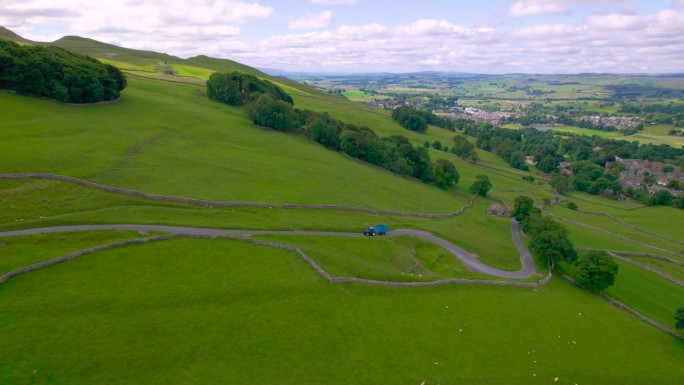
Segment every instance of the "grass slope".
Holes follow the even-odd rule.
[[[28,179],[24,180],[0,180],[0,202],[7,209],[0,212],[0,229],[8,230],[12,229],[87,223],[137,223],[226,228],[341,231],[362,232],[366,227],[380,222],[389,224],[392,228],[411,228],[430,231],[463,247],[470,252],[480,255],[481,261],[503,269],[515,270],[520,267],[518,254],[511,241],[509,220],[485,215],[488,203],[480,199],[475,201],[474,207],[454,218],[436,219],[402,217],[333,210],[304,210],[273,208],[214,208],[150,200],[105,192],[61,181]]]
[[[4,118],[0,141],[4,172],[42,171],[81,177],[101,183],[162,194],[230,201],[256,201],[278,203],[334,204],[429,212],[455,211],[465,202],[462,196],[411,180],[400,178],[309,142],[303,137],[281,134],[252,127],[242,110],[210,101],[194,86],[131,78],[122,102],[90,108],[73,107],[11,94],[0,94],[0,113]]]
[[[491,278],[468,271],[459,260],[448,251],[432,243],[408,236],[354,239],[333,239],[329,237],[293,236],[261,236],[257,238],[281,243],[295,245],[311,257],[331,275],[341,277],[352,277],[390,281],[432,281],[451,278],[469,278],[486,279]]]
[[[299,384],[306,383],[348,384],[353,383],[404,384],[408,383],[549,384],[557,377],[564,383],[621,384],[668,383],[684,375],[682,342],[647,326],[627,314],[605,304],[603,300],[558,280],[538,291],[476,286],[449,286],[414,290],[328,284],[293,254],[229,241],[179,240],[107,251],[15,278],[0,288],[0,313],[5,315],[0,331],[5,343],[0,346],[0,383],[68,384],[255,383]]]
[[[138,238],[142,236],[134,232],[118,231],[90,231],[88,232],[60,233],[0,238],[0,275],[16,269],[85,249],[122,240]]]

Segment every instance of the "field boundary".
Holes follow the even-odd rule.
[[[619,218],[607,213],[602,212],[592,211],[576,210],[579,212],[591,215],[602,216],[606,217],[619,223],[625,226],[633,229],[665,240],[684,245],[684,241],[682,241],[675,239],[653,232],[643,229],[635,225],[629,223]]]
[[[328,205],[287,204],[284,204],[280,207],[287,209],[299,209],[322,210],[353,211],[375,214],[382,214],[396,216],[416,217],[427,218],[448,218],[460,215],[461,214],[473,206],[476,196],[471,196],[468,203],[455,212],[442,214],[412,213],[389,210],[364,208],[348,206]]]
[[[675,260],[668,257],[662,256],[661,255],[644,252],[621,251],[617,251],[611,250],[613,252],[620,255],[636,256],[647,257],[675,264],[680,266],[684,266],[684,262]]]
[[[474,195],[469,197],[469,202],[459,209],[451,213],[419,213],[348,206],[326,205],[286,204],[280,204],[257,202],[225,202],[191,198],[187,198],[157,194],[146,193],[140,191],[104,185],[74,177],[62,175],[46,173],[5,173],[0,175],[0,179],[47,179],[64,181],[111,193],[134,196],[154,200],[165,201],[197,205],[208,207],[242,207],[275,208],[280,207],[286,209],[306,209],[352,211],[363,212],[373,214],[383,214],[397,216],[432,218],[444,218],[453,217],[461,214],[467,209],[472,207],[476,196]]]
[[[46,233],[60,233],[78,231],[116,230],[123,231],[138,231],[139,233],[156,232],[171,234],[213,236],[233,236],[248,237],[262,235],[330,236],[357,237],[364,237],[360,232],[301,231],[295,230],[265,230],[225,229],[177,226],[122,224],[87,224],[81,225],[42,227],[29,229],[0,232],[0,237],[25,236]],[[477,256],[446,240],[438,237],[428,232],[408,229],[400,229],[387,232],[388,237],[407,235],[422,239],[438,245],[449,251],[453,256],[461,261],[467,269],[487,275],[505,279],[520,279],[532,277],[536,274],[536,267],[530,254],[520,240],[517,221],[511,219],[511,237],[513,242],[518,250],[521,268],[515,271],[503,270],[491,266],[481,262]]]
[[[542,211],[548,215],[559,220],[570,223],[596,231],[600,232],[613,237],[636,244],[640,246],[656,250],[671,255],[679,257],[684,257],[682,254],[665,249],[660,247],[647,244],[624,236],[619,234],[615,233],[593,226],[580,222],[571,220],[560,216],[542,208]]]
[[[546,284],[552,279],[553,275],[551,271],[542,279],[536,282],[522,282],[490,280],[447,279],[432,281],[420,281],[406,282],[374,280],[351,277],[335,277],[330,274],[298,247],[285,244],[229,235],[211,235],[174,233],[150,238],[125,240],[86,249],[14,270],[0,276],[0,284],[3,284],[12,277],[34,271],[82,256],[110,249],[182,238],[197,239],[225,239],[249,243],[254,245],[275,248],[290,251],[298,255],[316,271],[319,275],[331,284],[354,283],[377,286],[396,287],[420,287],[437,286],[451,284],[477,284],[499,286],[509,286],[521,288],[537,288]]]
[[[673,277],[661,271],[650,266],[645,265],[632,260],[628,258],[622,256],[618,254],[618,252],[610,250],[605,250],[610,256],[623,262],[630,264],[639,268],[653,273],[658,275],[663,278],[679,286],[684,287],[684,282]],[[577,248],[576,251],[597,251],[597,250],[589,248]]]
[[[659,329],[680,339],[684,339],[684,335],[678,333],[652,319],[623,303],[611,297],[606,294],[601,292],[597,292],[586,287],[582,285],[574,279],[566,274],[560,273],[560,276],[572,283],[582,288],[599,295],[604,298],[612,305],[620,309],[623,309],[631,313],[641,320]]]

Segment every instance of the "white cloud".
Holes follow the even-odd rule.
[[[570,13],[570,9],[567,5],[557,2],[547,2],[532,0],[517,0],[509,9],[509,16],[516,17],[521,17],[545,15],[564,14]]]
[[[162,4],[132,0],[93,1],[89,0],[61,0],[59,8],[52,5],[55,0],[0,0],[0,24],[28,38],[41,41],[52,40],[67,34],[78,35],[132,48],[154,50],[184,57],[201,54],[234,59],[254,66],[313,71],[393,71],[438,70],[494,73],[511,72],[681,72],[684,67],[684,9],[672,7],[647,14],[621,12],[624,0],[517,0],[515,4],[527,6],[518,13],[532,15],[544,9],[533,7],[551,3],[545,12],[573,12],[581,5],[589,7],[591,15],[581,22],[568,18],[566,23],[534,23],[533,19],[515,24],[507,23],[487,28],[474,27],[439,18],[425,18],[399,25],[383,24],[379,15],[374,23],[351,25],[349,21],[338,27],[332,27],[333,12],[318,12],[290,21],[290,28],[301,28],[292,32],[280,26],[285,32],[255,41],[249,39],[250,21],[267,19],[274,15],[275,10],[254,0],[167,0]]]
[[[568,15],[572,13],[572,7],[579,5],[586,7],[618,7],[622,9],[632,9],[631,4],[626,0],[518,0],[511,5],[508,11],[509,16],[514,17],[524,17],[550,15]],[[684,1],[684,0],[675,0],[678,1]]]
[[[233,38],[241,33],[240,25],[250,21],[269,18],[275,12],[272,8],[261,5],[256,1],[242,0],[216,0],[210,3],[203,0],[167,0],[163,2],[142,2],[127,0],[93,1],[87,0],[62,0],[56,8],[53,0],[25,0],[12,2],[3,0],[0,4],[0,24],[24,32],[27,38],[39,40],[53,40],[65,34],[79,35],[136,48],[168,51],[178,55],[186,54],[201,46],[207,46],[216,41]],[[41,30],[46,25],[63,25],[66,32],[59,35],[54,31]]]
[[[398,27],[397,31],[408,36],[421,35],[439,36],[440,35],[452,35],[456,33],[462,32],[466,29],[460,26],[454,25],[444,20],[422,19],[410,24]]]
[[[636,15],[611,14],[612,15],[600,16],[594,16],[587,19],[587,25],[598,30],[629,31],[634,31],[642,29],[646,27],[648,22],[644,17]]]
[[[675,7],[684,7],[684,0],[674,0],[672,5]]]
[[[225,55],[257,66],[322,72],[329,71],[396,71],[435,70],[489,73],[516,72],[568,73],[589,72],[681,72],[684,63],[684,13],[667,10],[641,16],[614,14],[591,17],[579,25],[561,24],[541,24],[510,30],[466,27],[442,20],[426,19],[395,27],[372,24],[356,26],[347,25],[331,30],[276,36],[256,42],[252,50],[239,53],[224,51]]]
[[[388,31],[388,28],[379,24],[369,24],[365,25],[355,26],[345,25],[340,27],[336,32],[339,36],[343,36],[350,39],[365,39],[380,38],[385,37]]]
[[[331,11],[325,11],[316,14],[312,13],[307,13],[300,17],[296,18],[292,20],[287,24],[290,29],[315,29],[324,27],[332,24],[333,20],[333,16]]]
[[[345,4],[349,5],[356,4],[358,0],[310,0],[310,2],[314,4],[329,5],[334,5]]]

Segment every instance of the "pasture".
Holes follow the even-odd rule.
[[[682,343],[605,304],[603,300],[558,279],[540,290],[474,286],[447,286],[412,290],[352,285],[330,285],[293,254],[228,240],[176,240],[105,251],[15,278],[0,287],[0,312],[6,315],[0,331],[6,343],[1,345],[0,382],[15,383],[89,384],[94,383],[126,384],[221,382],[297,384],[325,382],[331,384],[366,383],[404,384],[408,383],[548,384],[558,377],[563,383],[622,384],[665,383],[684,374]],[[639,346],[639,354],[633,354],[633,346]]]

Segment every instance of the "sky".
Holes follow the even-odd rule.
[[[26,38],[38,41],[53,41],[65,35],[77,35],[129,48],[152,50],[187,58],[198,54],[230,59],[256,67],[320,73],[341,73],[439,71],[485,73],[573,73],[596,72],[623,73],[684,73],[684,0],[361,0],[147,0],[0,0],[0,24]]]

